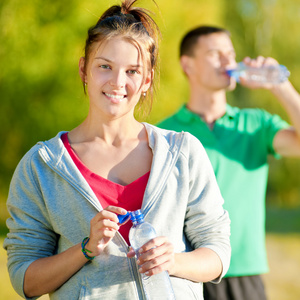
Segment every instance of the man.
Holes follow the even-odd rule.
[[[161,122],[160,127],[177,131],[188,131],[197,137],[203,144],[212,163],[219,186],[225,201],[224,206],[228,211],[231,219],[231,237],[232,255],[230,268],[226,276],[220,284],[206,283],[204,289],[205,300],[218,299],[254,300],[266,299],[262,281],[259,275],[268,271],[265,244],[265,199],[268,171],[267,155],[271,154],[277,156],[300,156],[300,96],[288,80],[279,84],[273,84],[252,83],[242,78],[240,83],[249,88],[262,88],[267,89],[275,96],[285,109],[294,127],[290,126],[277,115],[272,115],[262,109],[241,109],[229,106],[226,101],[226,91],[235,89],[236,81],[228,76],[226,70],[236,67],[235,51],[231,41],[229,32],[221,28],[203,26],[193,30],[186,34],[182,41],[180,49],[180,60],[182,68],[188,80],[190,88],[190,99],[176,114]],[[274,59],[261,57],[255,59],[245,58],[244,63],[253,67],[278,64]]]

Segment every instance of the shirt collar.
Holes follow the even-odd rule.
[[[186,123],[188,123],[192,121],[193,119],[202,120],[199,116],[199,115],[191,111],[187,108],[186,104],[184,104],[180,109],[178,112],[177,116],[180,121]],[[232,119],[235,117],[236,113],[233,107],[228,104],[226,104],[226,113],[219,119],[226,117]]]
[[[189,123],[191,121],[196,117],[199,118],[199,116],[193,112],[188,109],[187,108],[186,104],[184,104],[180,109],[178,112],[177,116],[180,121],[185,123]]]
[[[226,115],[231,118],[234,118],[236,116],[236,112],[234,108],[228,104],[226,104],[226,111],[225,115]]]

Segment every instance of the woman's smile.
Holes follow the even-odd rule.
[[[121,102],[126,98],[128,97],[126,95],[116,94],[112,94],[103,92],[104,95],[113,103],[117,104]]]

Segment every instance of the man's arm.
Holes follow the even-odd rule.
[[[275,136],[273,140],[273,147],[277,153],[283,156],[295,156],[300,157],[300,95],[293,86],[288,80],[280,84],[260,83],[246,82],[248,81],[241,77],[241,84],[246,87],[253,89],[262,88],[270,90],[273,95],[277,98],[283,107],[286,111],[288,115],[292,126],[289,128],[279,130]],[[274,59],[269,57],[265,58],[260,56],[255,59],[251,59],[247,57],[243,60],[245,64],[254,67],[260,67],[264,65],[276,65],[279,63]]]
[[[293,127],[288,128],[280,130],[275,136],[273,142],[273,146],[276,152],[283,156],[300,156],[300,96],[293,86],[289,81],[283,83],[275,86],[270,90],[274,95],[280,102],[286,111],[290,119],[290,121]]]

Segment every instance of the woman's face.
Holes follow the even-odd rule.
[[[136,47],[131,43],[120,37],[116,37],[97,45],[95,45],[86,66],[84,58],[80,59],[80,74],[83,81],[87,83],[87,90],[90,101],[90,109],[97,114],[102,114],[110,118],[117,118],[132,112],[133,116],[134,109],[140,98],[142,92],[146,92],[151,84],[151,72],[144,70],[142,60]],[[147,74],[146,78],[144,78],[145,71]]]

